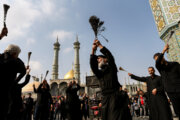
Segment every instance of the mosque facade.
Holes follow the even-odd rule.
[[[180,0],[149,0],[149,1],[152,11],[157,28],[160,37],[164,42],[166,44],[168,43],[170,47],[169,50],[167,57],[168,57],[169,61],[176,61],[180,63],[180,22]],[[170,39],[170,34],[171,34],[173,30],[174,34],[173,33],[171,38]]]
[[[54,44],[54,54],[52,70],[52,76],[50,82],[51,91],[51,95],[54,96],[65,95],[66,93],[66,89],[68,84],[73,80],[74,80],[83,88],[81,88],[80,92],[84,92],[84,89],[83,85],[81,85],[80,78],[80,67],[79,54],[80,44],[78,40],[78,36],[77,35],[76,40],[73,45],[74,45],[75,56],[74,59],[74,64],[72,68],[69,72],[64,75],[64,78],[60,79],[58,77],[58,61],[59,55],[60,45],[58,41],[58,37],[57,40]]]
[[[49,86],[50,84],[50,91],[52,96],[66,95],[65,94],[67,93],[65,92],[68,84],[69,83],[73,80],[74,80],[79,84],[81,85],[80,93],[84,93],[85,91],[85,85],[81,84],[80,79],[80,67],[79,54],[80,44],[78,40],[78,36],[77,35],[76,40],[73,44],[74,46],[75,55],[74,60],[74,64],[69,72],[64,75],[64,78],[60,78],[58,77],[59,73],[58,68],[59,68],[59,64],[58,63],[59,59],[60,43],[58,41],[58,37],[55,43],[53,44],[54,48],[54,52],[52,68],[52,72],[50,81]],[[33,82],[28,84],[22,89],[22,92],[25,96],[28,93],[32,93],[32,97],[35,98],[38,96],[35,93],[34,95],[33,84],[34,84],[37,89],[42,80],[40,82],[38,77],[33,76]]]

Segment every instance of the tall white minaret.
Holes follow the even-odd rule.
[[[74,42],[75,58],[74,59],[74,75],[75,79],[79,82],[77,83],[80,84],[80,67],[79,58],[79,54],[80,44],[78,40],[78,36],[76,36],[76,42]]]
[[[53,79],[58,79],[58,59],[59,53],[60,45],[58,41],[58,37],[57,36],[57,40],[54,44],[54,53],[53,64],[52,68],[53,66],[52,73],[52,79],[55,80]]]

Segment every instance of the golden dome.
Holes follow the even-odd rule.
[[[22,93],[33,92],[34,91],[33,86],[34,83],[35,85],[35,89],[36,87],[37,89],[40,84],[41,83],[37,81],[33,81],[35,82],[32,82],[28,84],[22,88]]]
[[[71,70],[67,73],[65,74],[64,79],[73,79],[74,77],[74,70],[73,69]]]

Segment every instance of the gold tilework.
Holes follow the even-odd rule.
[[[160,34],[161,30],[162,31],[166,24],[163,16],[162,10],[161,10],[159,2],[156,0],[150,0],[150,3],[154,17],[157,27],[157,28]]]

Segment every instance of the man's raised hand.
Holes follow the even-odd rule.
[[[1,40],[5,35],[6,37],[8,33],[8,29],[5,27],[4,27],[1,32],[0,37]]]
[[[167,43],[164,47],[164,48],[162,52],[163,54],[168,51],[169,47],[169,45]]]

